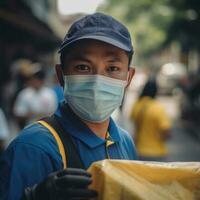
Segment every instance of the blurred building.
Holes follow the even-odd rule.
[[[48,55],[52,55],[55,50],[57,49],[61,42],[63,34],[63,28],[56,15],[56,0],[1,0],[0,3],[0,69],[0,91],[2,95],[2,90],[7,81],[9,81],[11,76],[10,69],[11,66],[14,61],[21,58],[27,58],[33,61],[38,61],[38,59],[44,56]],[[2,97],[1,95],[0,103],[1,104]]]

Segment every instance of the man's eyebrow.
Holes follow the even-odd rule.
[[[114,53],[111,52],[107,54],[108,60],[110,62],[122,62],[122,59]]]

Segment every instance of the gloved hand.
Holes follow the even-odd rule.
[[[91,175],[86,171],[82,169],[68,168],[67,169],[50,174],[45,180],[38,184],[33,186],[32,188],[26,188],[22,200],[67,200],[89,198],[95,197],[97,196],[97,192],[88,188],[88,185],[92,183]]]

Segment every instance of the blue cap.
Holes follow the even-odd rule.
[[[70,45],[75,42],[80,40],[87,39],[93,39],[105,42],[112,45],[122,49],[128,52],[132,55],[133,53],[133,49],[130,34],[128,30],[123,24],[116,20],[112,17],[101,13],[96,13],[94,14],[88,15],[84,17],[73,23],[65,37],[63,42],[60,47],[59,51],[60,53]]]

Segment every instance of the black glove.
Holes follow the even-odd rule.
[[[82,169],[69,168],[67,169],[50,174],[45,180],[38,184],[33,186],[32,188],[26,188],[23,196],[22,200],[63,200],[82,199],[95,197],[97,196],[97,192],[88,188],[88,185],[91,184],[92,180],[91,178],[91,174],[86,171]]]

